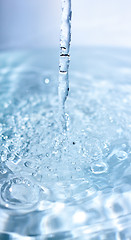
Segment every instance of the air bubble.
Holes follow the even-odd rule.
[[[45,84],[49,84],[50,80],[47,78],[45,78],[44,82],[45,80]]]
[[[4,175],[5,174],[7,173],[7,169],[3,167],[0,167],[0,174]]]
[[[128,154],[124,151],[118,151],[116,154],[117,160],[118,158],[121,162],[122,161],[128,158]]]
[[[122,148],[124,149],[128,146],[126,144],[122,144]]]
[[[30,167],[31,166],[31,162],[29,161],[27,161],[23,164],[27,167]]]
[[[91,171],[95,174],[99,174],[106,173],[108,169],[108,168],[107,164],[103,163],[103,162],[99,163],[93,163],[91,166]]]
[[[32,174],[32,175],[35,179],[36,181],[41,182],[42,180],[42,175],[36,172],[35,172],[33,173]]]
[[[35,170],[33,169],[38,169],[39,168],[39,164],[36,162],[34,161],[30,162],[32,161],[27,161],[24,163],[25,167]]]
[[[18,208],[22,207],[22,208],[26,207],[30,207],[38,202],[39,198],[39,188],[38,186],[33,184],[27,179],[25,179],[21,177],[22,178],[16,178],[10,179],[10,180],[5,182],[1,188],[1,197],[5,204],[7,204],[8,203],[10,207],[17,208],[18,206]]]
[[[100,161],[102,158],[102,152],[99,141],[96,139],[92,138],[90,139],[89,137],[88,141],[86,140],[83,145],[82,147],[83,157],[85,157],[92,161]]]

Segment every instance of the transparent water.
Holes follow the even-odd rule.
[[[105,240],[131,240],[131,234],[131,119],[131,49],[99,48],[79,48],[72,50],[72,61],[70,77],[70,92],[66,104],[67,133],[62,136],[58,122],[58,116],[57,71],[57,51],[52,49],[43,51],[25,52],[0,52],[0,59],[0,239],[34,239],[38,240],[49,239]]]
[[[67,126],[66,127],[65,110],[65,102],[68,95],[69,89],[69,84],[68,73],[70,58],[70,51],[71,33],[71,13],[72,15],[71,8],[71,0],[62,0],[61,3],[62,6],[61,22],[60,44],[60,50],[59,69],[59,83],[58,88],[59,102],[59,106],[60,118],[59,116],[60,121],[59,121],[61,125],[62,131],[66,130]]]

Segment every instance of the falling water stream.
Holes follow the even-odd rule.
[[[122,48],[100,47],[78,48],[72,49],[72,63],[70,69],[70,93],[68,97],[69,83],[68,76],[71,33],[71,1],[62,0],[62,17],[60,51],[59,86],[57,90],[58,72],[57,49],[48,49],[29,51],[0,51],[0,58],[0,240],[102,240],[131,240],[131,235],[131,68],[131,49]]]
[[[59,114],[61,124],[63,129],[66,129],[65,109],[65,102],[68,95],[69,89],[69,84],[68,73],[70,57],[70,51],[71,33],[71,13],[72,15],[71,8],[71,0],[61,0],[62,6],[61,26],[60,41],[60,51],[59,70],[59,83],[58,90],[59,100],[59,104],[60,116]]]

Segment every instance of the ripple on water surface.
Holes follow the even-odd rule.
[[[31,183],[29,180],[22,178],[14,178],[7,181],[6,180],[1,188],[1,196],[2,200],[6,203],[5,206],[7,207],[20,208],[21,206],[22,210],[24,207],[29,207],[37,203],[39,199],[39,188]]]
[[[7,70],[1,65],[0,78],[1,87],[0,104],[0,180],[1,195],[0,200],[0,219],[1,223],[0,228],[0,232],[6,232],[13,233],[24,236],[29,236],[48,235],[49,239],[88,239],[98,239],[98,235],[103,239],[131,239],[130,227],[131,223],[131,203],[130,199],[131,171],[130,159],[131,155],[131,116],[130,112],[131,106],[131,100],[129,78],[123,84],[121,73],[118,72],[118,68],[113,70],[114,76],[112,75],[108,81],[106,71],[99,78],[95,73],[83,74],[76,72],[71,74],[70,94],[66,106],[68,126],[68,130],[66,134],[61,134],[58,118],[58,105],[56,81],[55,73],[44,71],[40,68],[26,68],[19,63],[20,55],[16,55],[12,60],[12,64],[16,62],[19,66],[15,67],[9,66]],[[6,60],[7,56],[1,56]],[[109,69],[111,64],[109,61]]]

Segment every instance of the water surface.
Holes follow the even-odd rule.
[[[62,239],[116,240],[115,239],[127,240],[131,239],[131,166],[130,162],[131,156],[131,49],[100,48],[72,49],[72,62],[70,78],[70,93],[66,104],[67,134],[61,135],[58,118],[58,110],[59,106],[57,90],[57,54],[55,50],[27,52],[18,51],[1,52],[0,57],[0,178],[0,239],[9,239],[31,239]]]

